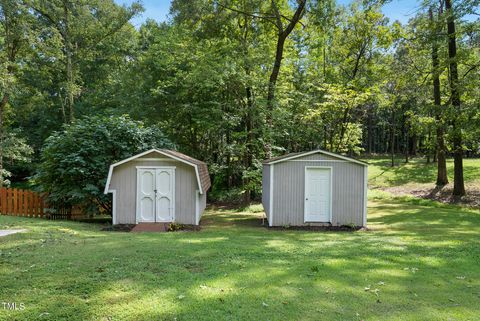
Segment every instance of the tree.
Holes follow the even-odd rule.
[[[437,174],[436,185],[441,186],[448,184],[448,180],[446,162],[446,150],[444,134],[444,115],[441,100],[440,66],[438,51],[438,35],[441,29],[439,29],[438,24],[434,19],[432,6],[429,10],[429,15],[431,23],[431,28],[433,32],[431,39],[432,45],[432,74],[433,94],[434,104],[436,108],[435,116],[437,124],[436,126],[437,144]]]
[[[283,57],[285,42],[288,37],[300,20],[304,14],[306,0],[297,0],[297,7],[291,18],[287,18],[280,13],[276,0],[272,0],[271,3],[275,19],[275,26],[277,29],[277,38],[275,56],[274,62],[268,82],[267,105],[267,123],[269,128],[267,129],[269,137],[272,129],[273,121],[273,113],[275,94],[276,85],[280,70]],[[267,140],[266,150],[267,157],[271,157],[271,141]],[[285,19],[289,22],[284,26],[283,19]]]
[[[0,188],[4,184],[3,179],[7,173],[4,170],[4,154],[9,152],[4,150],[5,128],[5,110],[15,89],[19,71],[17,65],[19,56],[25,53],[28,40],[29,30],[29,15],[25,7],[18,0],[0,0],[0,72],[0,91],[1,95],[0,106]],[[23,145],[23,141],[19,142],[19,149]],[[12,134],[9,139],[13,137]]]
[[[27,144],[25,139],[16,131],[11,131],[2,135],[4,135],[2,139],[0,148],[2,152],[2,167],[0,170],[0,178],[3,185],[8,185],[11,183],[9,177],[13,174],[5,168],[8,166],[3,166],[3,163],[7,164],[20,163],[30,163],[32,159],[33,153],[33,149]]]
[[[28,0],[29,5],[34,11],[42,22],[52,30],[60,39],[60,50],[62,54],[58,58],[63,62],[64,80],[60,95],[65,96],[62,106],[62,111],[65,122],[72,122],[75,118],[74,102],[82,93],[81,83],[82,77],[80,65],[81,61],[89,58],[93,51],[114,35],[122,30],[131,18],[143,10],[139,3],[135,2],[129,7],[115,5],[112,0],[90,0],[81,2],[69,0]]]
[[[157,127],[145,127],[142,122],[134,121],[127,116],[109,117],[92,116],[79,119],[69,125],[65,125],[64,130],[52,134],[46,141],[41,154],[41,159],[35,179],[41,191],[48,193],[48,200],[53,204],[65,207],[79,205],[85,208],[88,212],[95,213],[100,207],[108,211],[112,210],[110,198],[102,193],[106,182],[109,165],[143,151],[153,148],[173,148],[172,144]]]
[[[455,21],[455,17],[452,6],[452,0],[445,0],[445,9],[447,25],[448,45],[449,64],[450,72],[449,76],[451,95],[451,103],[455,110],[455,115],[453,121],[452,137],[454,157],[454,182],[453,195],[458,197],[465,195],[465,190],[463,172],[463,144],[461,118],[462,117],[461,100],[458,75],[457,52],[456,38]]]

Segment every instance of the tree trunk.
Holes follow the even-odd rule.
[[[298,6],[288,25],[284,29],[282,21],[282,17],[278,8],[274,0],[272,0],[272,6],[276,19],[276,26],[278,30],[275,59],[271,73],[269,78],[268,87],[267,100],[266,105],[267,109],[266,113],[267,117],[266,118],[267,128],[265,149],[267,158],[271,158],[272,154],[271,152],[272,148],[273,140],[271,136],[273,129],[273,115],[275,95],[276,84],[280,70],[283,54],[285,42],[290,33],[292,32],[295,26],[303,16],[306,0],[298,0]]]
[[[253,163],[253,144],[254,140],[253,129],[253,110],[254,106],[251,87],[247,86],[246,90],[247,102],[246,125],[247,137],[245,153],[245,164],[246,170],[251,170]],[[246,185],[244,196],[244,203],[249,204],[251,200],[251,191],[249,187],[250,182],[248,178],[245,178],[243,183],[245,187]],[[247,69],[247,75],[249,75],[249,71]]]
[[[458,72],[456,52],[456,36],[454,14],[451,0],[445,0],[445,6],[447,18],[448,49],[450,73],[450,82],[451,98],[452,104],[455,109],[455,114],[453,122],[453,128],[452,135],[454,158],[454,181],[453,196],[460,197],[465,195],[465,190],[463,172],[463,161],[462,130],[460,122],[462,110],[461,109],[461,102],[459,88]]]
[[[373,136],[373,114],[372,109],[373,109],[370,105],[368,109],[367,122],[367,152],[370,156],[372,154]]]
[[[74,81],[73,76],[72,53],[72,46],[70,37],[69,22],[69,15],[67,1],[63,1],[64,17],[64,30],[63,37],[65,49],[66,59],[66,83],[67,107],[69,114],[69,120],[71,123],[75,119],[74,110]]]
[[[443,186],[448,184],[448,180],[446,162],[446,150],[444,134],[444,127],[442,114],[441,97],[441,87],[439,70],[438,46],[435,39],[432,40],[432,64],[433,86],[433,94],[436,113],[436,146],[437,173],[436,186]],[[433,11],[430,7],[429,13],[432,24],[434,24]],[[435,33],[434,38],[438,36]]]
[[[391,153],[391,167],[394,167],[395,165],[395,159],[394,161],[395,153],[395,111],[392,107],[391,124],[391,141],[390,145]]]
[[[409,149],[407,148],[406,147],[404,151],[405,157],[405,163],[409,163]],[[407,140],[408,142],[408,137]]]

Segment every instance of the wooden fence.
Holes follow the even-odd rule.
[[[12,188],[0,188],[0,214],[5,215],[27,217],[34,217],[52,219],[72,219],[78,217],[83,216],[82,210],[79,208],[60,208],[52,207],[47,204],[43,195],[39,193],[27,190]]]

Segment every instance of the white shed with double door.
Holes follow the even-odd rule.
[[[367,210],[367,164],[356,159],[320,150],[316,150],[307,152],[287,154],[264,161],[263,166],[262,189],[262,201],[266,214],[269,226],[339,226],[346,225],[359,227],[366,226]]]
[[[123,160],[111,165],[109,171],[104,193],[112,193],[113,211],[113,224],[164,223],[174,222],[183,224],[198,225],[202,214],[206,206],[206,193],[210,186],[210,180],[206,164],[198,160],[176,151],[161,149],[152,149]]]

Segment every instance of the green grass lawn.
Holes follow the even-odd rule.
[[[249,208],[249,212],[215,209],[208,210],[202,219],[203,230],[198,232],[142,233],[102,232],[99,225],[0,216],[1,228],[27,228],[28,232],[0,238],[0,301],[24,303],[25,309],[21,311],[0,310],[0,320],[474,320],[480,317],[480,212],[428,201],[389,197],[378,192],[372,193],[369,205],[369,231],[345,232],[317,232],[290,230],[271,230],[260,226],[258,207]]]
[[[435,163],[426,164],[425,159],[416,158],[412,159],[409,163],[405,164],[403,159],[398,158],[395,162],[397,166],[391,168],[391,159],[384,158],[377,158],[365,159],[369,164],[369,184],[370,188],[380,188],[412,184],[430,184],[434,185],[436,180],[437,164]],[[466,185],[480,185],[480,159],[464,159],[464,177]],[[453,159],[447,159],[447,169],[449,181],[453,183]]]

